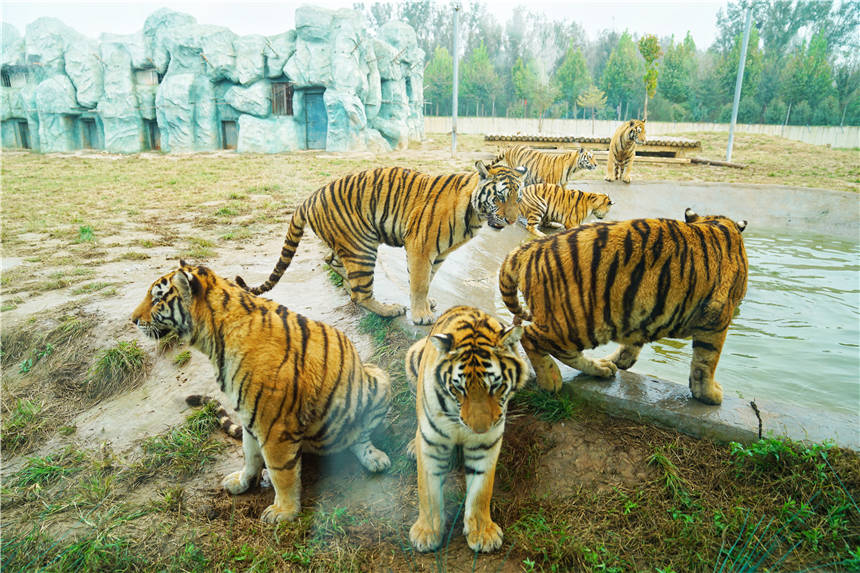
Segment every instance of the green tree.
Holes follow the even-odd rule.
[[[669,101],[676,104],[688,103],[692,93],[692,84],[696,76],[696,48],[692,36],[688,32],[683,42],[677,44],[673,41],[667,49],[663,59],[663,67],[658,91]]]
[[[494,99],[500,90],[501,83],[490,59],[486,48],[483,42],[465,58],[460,67],[460,78],[462,93],[465,100],[473,104],[477,110],[480,104],[488,111],[493,108]]]
[[[594,133],[595,110],[604,106],[607,100],[605,93],[595,86],[593,84],[581,94],[577,100],[578,105],[584,108],[591,108],[592,124],[592,136]]]
[[[722,57],[715,72],[717,77],[720,95],[724,103],[729,103],[733,100],[737,78],[738,67],[743,38],[742,33],[735,37],[734,44],[729,52]],[[755,94],[760,80],[763,64],[763,56],[759,44],[759,36],[756,28],[752,27],[750,33],[741,92],[741,97]]]
[[[804,41],[797,47],[787,62],[783,74],[781,96],[792,108],[790,121],[795,118],[798,124],[810,123],[813,119],[812,109],[816,108],[824,99],[835,94],[833,86],[832,70],[827,59],[826,40],[822,34],[815,34],[811,39],[808,46]],[[798,117],[799,112],[798,105],[802,101],[809,107],[810,112]]]
[[[424,75],[424,100],[429,102],[436,115],[443,114],[450,114],[452,97],[453,59],[445,47],[437,47],[432,58],[425,68]]]
[[[643,119],[647,120],[648,99],[653,98],[656,93],[657,88],[658,70],[659,64],[658,60],[663,54],[659,41],[655,35],[644,35],[638,43],[638,49],[645,62],[645,72],[643,76],[643,81],[645,88],[645,93]]]
[[[518,99],[523,102],[523,116],[527,117],[527,103],[535,91],[539,83],[538,73],[532,60],[525,61],[521,58],[518,58],[512,70],[512,78],[514,87],[514,91]]]
[[[573,113],[573,117],[576,117],[577,98],[588,86],[592,85],[593,81],[586,65],[585,58],[580,48],[574,49],[573,43],[571,43],[561,63],[556,71],[555,76],[560,92],[560,98],[568,104]]]
[[[840,117],[838,124],[843,125],[849,105],[852,99],[856,100],[860,99],[860,67],[857,60],[846,60],[836,67],[834,71],[834,84],[838,100]],[[856,125],[856,123],[851,123],[851,125]]]
[[[636,46],[629,33],[625,31],[621,36],[606,65],[601,80],[601,87],[605,92],[609,104],[618,110],[619,119],[626,119],[631,105],[636,106],[640,102],[641,88],[641,81],[644,71],[644,65],[638,54]]]

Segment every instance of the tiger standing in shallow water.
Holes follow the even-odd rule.
[[[668,219],[643,219],[591,224],[528,243],[511,252],[501,264],[499,286],[504,303],[517,320],[532,321],[523,331],[522,344],[536,373],[539,386],[558,391],[562,383],[560,371],[551,356],[584,373],[604,377],[613,376],[617,369],[628,369],[635,363],[644,344],[665,337],[677,338],[692,337],[693,354],[689,382],[693,397],[706,404],[721,404],[723,390],[713,377],[731,319],[746,292],[748,265],[742,235],[747,221],[736,222],[722,216],[700,216],[687,208],[684,222]],[[612,355],[599,359],[586,358],[581,351],[615,340],[621,345]],[[522,292],[529,310],[521,308],[518,291]]]
[[[242,493],[258,482],[265,464],[275,491],[274,503],[264,510],[260,519],[268,523],[294,519],[300,509],[300,476],[302,451],[326,454],[349,448],[365,468],[376,473],[390,467],[389,457],[371,443],[370,432],[382,421],[389,407],[389,376],[373,364],[363,364],[350,340],[337,329],[292,312],[277,303],[250,294],[203,266],[191,267],[180,260],[180,268],[156,280],[130,318],[146,336],[157,339],[172,333],[210,357],[218,383],[241,418],[244,456],[244,469],[226,476],[221,485],[232,494]]]
[[[418,551],[433,551],[442,543],[445,526],[443,484],[450,468],[454,448],[462,445],[467,490],[464,513],[464,534],[471,550],[487,552],[497,549],[502,543],[502,530],[490,517],[490,507],[496,464],[501,446],[508,400],[525,382],[529,370],[515,347],[522,333],[522,327],[504,327],[494,318],[475,308],[460,306],[449,309],[441,316],[427,337],[416,342],[407,352],[405,362],[410,383],[416,385],[418,426],[415,439],[410,445],[417,459],[419,515],[410,532],[410,540]]]
[[[577,190],[569,190],[560,185],[543,183],[525,187],[519,206],[521,217],[525,218],[527,231],[538,237],[546,236],[537,228],[552,223],[561,223],[567,230],[580,225],[587,216],[592,213],[599,219],[603,219],[613,203],[607,195],[600,193],[594,193]]]
[[[641,120],[629,120],[620,126],[611,138],[607,162],[606,181],[614,181],[620,179],[628,185],[631,181],[629,170],[635,156],[635,144],[646,144],[645,122]]]
[[[476,164],[477,172],[432,176],[400,167],[372,169],[349,175],[320,188],[301,204],[293,215],[279,259],[268,280],[258,287],[249,288],[241,277],[235,278],[238,284],[255,294],[266,292],[278,282],[294,256],[307,223],[332,250],[325,261],[344,278],[355,303],[380,316],[396,316],[405,313],[405,306],[381,303],[373,297],[374,268],[379,244],[405,247],[409,272],[412,320],[417,324],[431,324],[434,319],[428,295],[430,281],[447,256],[474,236],[489,216],[499,212],[509,225],[517,220],[517,204],[525,171],[502,166],[487,167],[479,160]]]

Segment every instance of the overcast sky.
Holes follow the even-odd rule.
[[[141,30],[147,16],[162,6],[190,14],[200,23],[224,26],[241,35],[254,33],[272,35],[294,28],[295,8],[304,3],[332,8],[351,7],[354,0],[321,0],[305,2],[246,2],[162,1],[114,1],[100,2],[28,2],[0,1],[0,20],[14,25],[22,35],[27,25],[39,17],[50,16],[58,18],[84,35],[95,38],[104,32],[126,34]],[[486,2],[500,23],[507,22],[515,5],[525,5],[532,11],[544,13],[552,19],[572,20],[582,25],[592,40],[604,29],[627,30],[639,35],[651,33],[661,37],[674,34],[680,40],[690,31],[699,50],[709,47],[716,37],[716,16],[719,9],[727,4],[726,0],[642,1],[591,1],[491,0]]]

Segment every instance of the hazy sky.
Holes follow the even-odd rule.
[[[159,8],[166,7],[190,14],[196,18],[198,23],[224,26],[241,35],[256,33],[270,36],[294,28],[294,11],[301,3],[336,8],[353,6],[353,0],[320,0],[304,2],[210,2],[198,1],[124,2],[115,0],[103,2],[26,2],[4,1],[0,4],[0,20],[13,25],[23,34],[27,25],[39,17],[48,16],[56,17],[86,36],[96,38],[103,32],[126,34],[142,29],[146,17]],[[500,23],[506,22],[515,6],[526,5],[531,11],[542,12],[554,19],[574,20],[583,26],[592,40],[602,29],[629,30],[635,34],[653,33],[660,37],[674,34],[679,40],[690,30],[699,50],[709,47],[716,37],[716,16],[719,9],[727,4],[726,0],[644,1],[591,1],[491,0],[486,2]]]

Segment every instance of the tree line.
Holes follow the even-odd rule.
[[[860,125],[860,0],[733,0],[717,16],[718,37],[711,47],[699,48],[688,31],[685,37],[636,36],[627,31],[601,30],[594,41],[588,38],[582,23],[555,19],[518,6],[508,21],[502,23],[483,2],[462,3],[459,14],[461,55],[459,64],[458,115],[478,116],[624,119],[645,117],[655,121],[729,122],[730,118],[747,4],[752,8],[752,23],[738,115],[738,122],[801,125]],[[377,26],[395,18],[411,24],[425,53],[424,85],[425,115],[450,115],[452,103],[453,3],[412,0],[399,3],[356,4]]]

